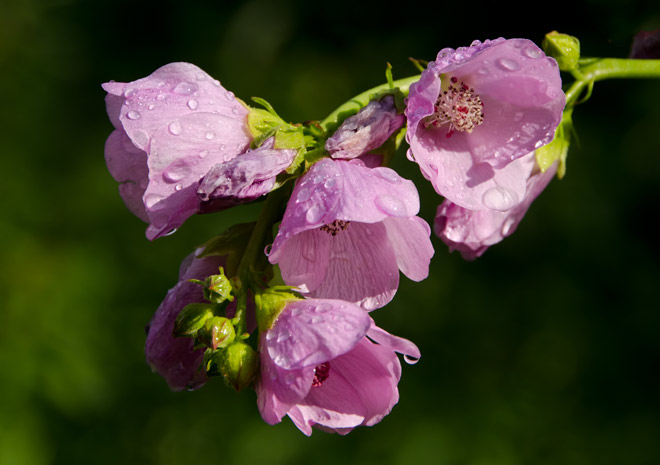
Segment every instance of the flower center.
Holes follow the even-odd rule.
[[[334,237],[340,232],[346,230],[351,221],[336,220],[331,223],[323,225],[319,229],[322,231],[326,232]]]
[[[325,362],[315,367],[314,374],[314,378],[312,382],[312,387],[320,387],[323,383],[329,376],[330,366],[329,362]]]
[[[473,129],[484,122],[483,104],[482,100],[475,92],[473,88],[471,88],[462,81],[458,82],[457,77],[451,77],[451,82],[447,89],[441,92],[434,106],[434,113],[427,117],[423,123],[425,128],[432,126],[437,127],[445,124],[449,125],[448,131],[446,135],[447,138],[451,137],[455,131],[471,133]]]

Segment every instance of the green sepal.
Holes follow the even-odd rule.
[[[214,371],[221,375],[227,385],[239,391],[251,385],[257,373],[258,365],[258,354],[248,343],[242,342],[234,342],[224,349],[213,351],[210,356],[206,366],[211,370],[211,374],[215,374]]]
[[[552,57],[557,61],[560,70],[565,71],[572,71],[577,70],[580,57],[580,45],[579,41],[576,37],[560,33],[556,31],[552,31],[546,35],[542,43],[542,47],[546,54]]]
[[[571,138],[574,133],[572,118],[572,108],[563,111],[562,119],[555,133],[554,139],[548,144],[536,150],[535,155],[536,161],[541,171],[544,172],[556,161],[558,161],[557,176],[560,180],[564,177],[566,169],[566,160]]]
[[[197,255],[197,258],[202,258],[210,256],[227,256],[225,271],[228,276],[233,276],[237,273],[238,266],[245,250],[255,225],[255,222],[234,225],[221,234],[209,240],[202,247],[203,249],[201,253]]]
[[[250,112],[247,119],[248,124],[248,128],[253,137],[252,147],[255,148],[260,147],[264,141],[273,136],[274,136],[277,129],[287,124],[278,116],[273,114],[266,110],[262,109],[250,108]]]
[[[191,303],[184,307],[178,315],[174,324],[173,337],[195,337],[197,333],[204,325],[207,320],[214,317],[218,309],[217,305],[210,303]]]
[[[204,321],[204,325],[198,330],[196,338],[198,343],[215,350],[215,349],[224,348],[233,342],[235,338],[235,331],[231,321],[228,318],[215,316]]]
[[[302,300],[302,296],[292,291],[292,286],[274,286],[267,289],[262,292],[255,294],[256,316],[258,328],[262,332],[270,329],[281,312],[289,302]]]

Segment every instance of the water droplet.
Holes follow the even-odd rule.
[[[177,191],[179,191],[184,187],[181,184],[177,184],[175,187],[176,192]]]
[[[195,110],[198,108],[199,104],[197,100],[192,99],[187,102],[188,109],[189,107],[191,110]]]
[[[314,324],[318,324],[322,322],[324,320],[322,316],[317,315],[313,317],[312,316],[311,323]]]
[[[155,108],[155,104],[151,104],[147,106],[148,110],[153,110]]]
[[[504,70],[507,71],[515,71],[519,69],[520,69],[520,64],[516,61],[510,58],[500,58],[495,61],[495,63],[499,68]]]
[[[215,133],[212,131],[206,131],[205,134],[205,139],[210,140],[214,139],[215,137]]]
[[[203,150],[199,152],[199,158],[203,159],[204,158],[208,155],[208,151],[204,150]]]
[[[163,199],[160,195],[154,194],[150,194],[146,196],[145,195],[144,201],[146,208],[149,209],[153,207],[158,202]]]
[[[394,184],[398,184],[401,182],[401,178],[393,170],[385,168],[379,168],[374,170],[377,176],[389,182]]]
[[[477,72],[481,75],[485,75],[484,76],[489,74],[489,72],[488,68],[484,67],[480,67]]]
[[[200,81],[204,81],[206,79],[206,75],[202,73],[198,73],[196,77],[197,80]]]
[[[173,121],[168,125],[168,129],[171,134],[177,136],[181,134],[182,132],[182,128],[181,124],[177,121]]]
[[[390,216],[398,217],[402,217],[407,216],[407,210],[405,204],[399,199],[393,196],[389,195],[381,195],[375,199],[375,204],[378,209],[382,212]]]
[[[519,122],[523,119],[524,113],[522,112],[517,112],[513,117],[513,121],[515,122]]]
[[[166,99],[167,95],[165,94],[159,94],[156,96],[156,100],[161,101]]]
[[[234,93],[230,91],[226,91],[224,95],[227,100],[232,101],[235,99]]]
[[[192,94],[196,89],[197,91],[197,87],[195,84],[185,81],[183,81],[178,84],[174,87],[173,92],[182,95],[188,95]]]
[[[224,144],[220,144],[219,149],[220,151],[224,151],[226,147],[226,145]]]
[[[513,231],[511,230],[515,223],[515,219],[510,217],[508,218],[507,218],[503,224],[501,231],[502,236],[507,236]]]
[[[264,254],[267,256],[269,256],[271,254],[272,248],[272,244],[267,244],[264,250]]]
[[[274,331],[267,331],[266,334],[266,340],[269,341],[276,337],[276,335]]]
[[[290,339],[291,335],[287,332],[279,332],[277,336],[277,338],[276,342],[279,343],[283,342],[289,339]]]
[[[221,85],[219,80],[213,80],[213,84],[217,87],[220,87]]]
[[[313,205],[308,209],[306,213],[305,218],[308,223],[313,224],[319,222],[323,216],[325,212],[321,207],[317,205]]]
[[[239,111],[239,107],[234,107],[233,106],[232,111],[234,114],[238,115],[240,110]]]
[[[184,161],[179,159],[173,162],[163,171],[162,176],[164,181],[168,183],[175,183],[180,181],[188,175],[190,171],[190,167]]]
[[[312,180],[313,184],[320,184],[324,179],[324,177],[319,174],[317,174]]]
[[[535,143],[535,149],[537,149],[545,145],[545,141],[544,140],[540,140]]]
[[[131,120],[136,120],[140,118],[140,113],[134,110],[130,110],[132,111],[127,112],[126,117]]]
[[[308,200],[311,196],[312,192],[309,188],[303,187],[298,192],[296,198],[296,202],[304,202]]]
[[[488,208],[500,211],[507,211],[518,203],[518,198],[515,193],[505,188],[498,186],[489,189],[483,194],[482,199],[483,204]]]
[[[542,57],[543,56],[543,52],[539,49],[535,47],[530,46],[526,48],[525,48],[522,53],[526,56],[530,58],[537,59]]]
[[[129,98],[135,95],[136,91],[135,89],[131,88],[132,89],[127,89],[123,94],[125,98]]]
[[[330,189],[336,185],[336,181],[334,178],[330,178],[325,181],[324,186],[326,189]]]

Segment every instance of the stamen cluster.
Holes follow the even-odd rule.
[[[475,93],[475,89],[470,87],[462,81],[458,82],[457,77],[451,77],[451,83],[447,89],[441,92],[434,106],[434,113],[429,116],[424,122],[424,127],[434,126],[437,127],[446,124],[450,124],[446,137],[451,137],[456,131],[471,133],[475,127],[483,123],[484,119],[483,107],[483,103],[479,95]]]
[[[320,227],[319,230],[326,232],[332,236],[336,236],[340,232],[346,230],[351,221],[344,221],[339,219],[332,222],[333,223],[326,224]]]

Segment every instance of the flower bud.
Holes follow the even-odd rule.
[[[565,34],[558,33],[557,30],[546,34],[542,46],[546,54],[554,58],[558,64],[561,71],[571,71],[577,69],[578,63],[580,56],[580,47],[579,40],[575,37]]]
[[[175,321],[173,333],[174,337],[182,337],[189,336],[194,337],[197,333],[204,325],[206,321],[214,316],[215,305],[207,303],[192,303],[185,306],[178,315]]]
[[[220,304],[226,300],[233,301],[233,296],[231,295],[232,289],[232,285],[230,281],[226,276],[222,267],[219,267],[219,274],[211,275],[207,277],[204,281],[192,280],[191,281],[200,285],[203,287],[203,294],[205,299],[216,304]]]
[[[234,327],[229,319],[222,317],[213,317],[205,320],[203,327],[198,330],[197,337],[198,341],[208,347],[213,349],[224,348],[233,342],[235,335]]]
[[[237,391],[250,386],[257,372],[258,364],[258,355],[253,348],[244,342],[235,342],[223,350],[215,353],[213,357],[218,370],[223,377],[226,384],[232,387]]]

